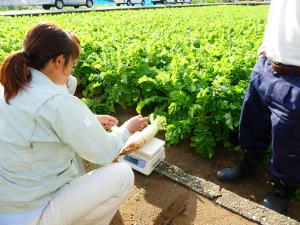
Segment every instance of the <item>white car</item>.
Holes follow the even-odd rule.
[[[86,6],[89,8],[91,8],[93,6],[94,2],[94,0],[1,0],[0,2],[0,6],[36,6],[40,5],[45,9],[50,9],[50,7],[54,6],[59,9],[61,9],[65,6],[73,6],[76,8],[78,8],[80,6]]]
[[[145,4],[145,0],[115,0],[116,6],[120,6],[121,4],[125,4],[129,6],[132,5],[132,6],[136,4],[146,5]]]
[[[75,8],[79,8],[79,6],[85,6],[89,8],[91,8],[93,6],[94,2],[93,0],[43,0],[42,7],[45,9],[50,9],[51,6],[55,6],[57,9],[61,9],[65,6],[74,6]]]

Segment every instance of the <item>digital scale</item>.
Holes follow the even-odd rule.
[[[165,141],[162,140],[154,137],[151,141],[138,150],[138,151],[124,155],[119,158],[119,161],[124,161],[128,163],[131,167],[133,169],[142,173],[146,175],[150,175],[154,169],[161,161],[165,159],[165,148],[164,150]]]

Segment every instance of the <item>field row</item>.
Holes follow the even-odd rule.
[[[165,116],[168,122],[166,133],[166,139],[169,144],[176,144],[183,138],[189,138],[196,151],[210,158],[213,156],[216,143],[220,142],[226,147],[231,147],[229,140],[230,133],[237,131],[240,111],[243,96],[251,70],[257,58],[256,51],[261,42],[267,15],[267,6],[216,6],[210,7],[108,12],[102,13],[70,14],[50,16],[30,17],[0,17],[1,30],[0,39],[0,62],[9,52],[22,49],[21,42],[26,32],[32,25],[42,21],[51,21],[77,34],[81,42],[82,50],[80,59],[75,67],[74,72],[83,88],[83,99],[91,109],[100,113],[114,112],[117,105],[125,110],[129,106],[135,106],[138,112],[145,114],[153,111],[157,114]]]

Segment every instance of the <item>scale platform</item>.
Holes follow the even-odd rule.
[[[162,140],[157,138],[153,138],[152,140],[137,151],[120,157],[118,161],[123,161],[128,162],[132,169],[133,169],[137,171],[146,175],[150,175],[154,169],[161,161],[165,159],[165,148],[164,150],[165,141]]]

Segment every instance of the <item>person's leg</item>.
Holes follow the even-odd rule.
[[[299,173],[300,169],[300,96],[300,80],[296,79],[296,80],[285,81],[284,79],[280,79],[272,89],[272,97],[270,103],[270,107],[272,111],[272,156],[270,162],[270,171],[275,183],[274,187],[271,193],[262,201],[262,205],[280,213],[286,212],[288,205],[293,193],[300,184],[300,177]]]
[[[121,204],[125,199],[129,191],[133,184],[134,176],[130,167],[125,163],[114,163],[93,171],[75,180],[61,188],[49,203],[42,214],[28,225],[58,225],[87,224],[108,225],[113,216],[116,212]]]
[[[296,132],[300,131],[299,129],[300,123],[295,123],[292,121],[287,124],[287,122],[280,119],[278,121],[274,122],[273,129],[272,154],[270,162],[270,171],[272,176],[276,179],[292,185],[296,185],[300,184],[300,173],[299,175],[300,167],[300,138]]]
[[[266,70],[265,71],[266,64],[265,59],[261,59],[256,64],[251,75],[251,80],[244,98],[240,121],[240,131],[239,135],[240,143],[243,153],[241,160],[235,167],[222,169],[217,174],[218,178],[223,181],[232,181],[243,178],[247,178],[253,176],[264,157],[267,149],[271,142],[271,113],[266,103],[265,92],[270,84],[265,76]]]
[[[105,202],[106,207],[102,204],[97,207],[92,211],[85,216],[74,223],[74,224],[79,225],[106,225],[110,223],[113,217],[119,208],[120,204],[126,199],[128,195],[128,191],[124,192],[119,194],[121,195],[117,198],[113,198]],[[113,210],[110,209],[115,209]]]
[[[241,114],[240,122],[240,126],[239,137],[241,148],[253,152],[266,150],[271,144],[271,112],[268,105],[270,88],[273,84],[272,73],[268,68],[269,67],[267,58],[261,58],[257,63],[254,68],[252,73],[249,87],[248,91],[245,96]]]

